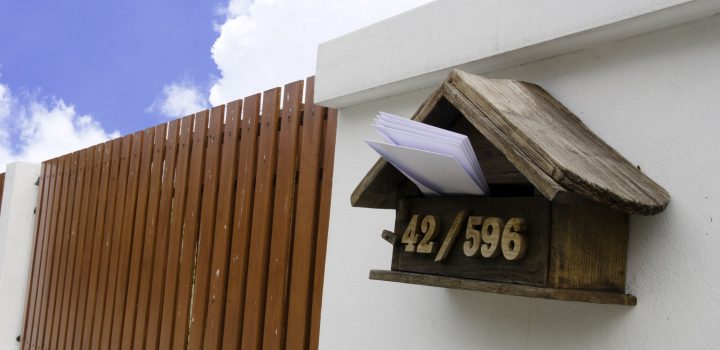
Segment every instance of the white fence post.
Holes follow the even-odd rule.
[[[37,184],[42,164],[35,163],[15,162],[7,166],[2,203],[0,211],[0,349],[17,349],[19,345],[16,339],[21,332],[27,286],[32,254],[32,245],[35,227],[35,209],[37,204],[38,188]]]

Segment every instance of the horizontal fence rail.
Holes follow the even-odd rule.
[[[44,162],[40,179],[35,239],[21,342],[24,349],[317,349],[334,153],[337,111],[313,104],[313,77],[300,81],[191,115]]]

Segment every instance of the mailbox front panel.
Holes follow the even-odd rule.
[[[550,201],[541,197],[415,197],[401,199],[398,205],[395,228],[397,238],[393,250],[392,270],[480,280],[503,282],[543,287],[547,285],[551,213]]]

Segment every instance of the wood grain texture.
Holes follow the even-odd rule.
[[[242,100],[237,100],[228,104],[226,113],[225,124],[223,128],[220,172],[218,179],[218,192],[213,244],[210,261],[208,261],[210,274],[208,284],[207,301],[197,299],[197,303],[206,302],[206,315],[204,323],[197,323],[196,328],[204,327],[204,335],[202,341],[202,347],[206,349],[218,349],[222,342],[221,334],[223,327],[223,311],[225,307],[225,295],[227,279],[228,253],[230,249],[230,242],[233,225],[232,220],[238,157],[238,143],[240,139],[240,131]]]
[[[89,231],[92,235],[90,246],[92,253],[90,257],[88,277],[88,289],[85,308],[83,318],[82,346],[88,350],[91,345],[92,330],[94,327],[94,316],[97,305],[98,295],[97,291],[98,287],[101,255],[103,252],[103,246],[105,242],[105,211],[107,204],[107,194],[111,157],[111,142],[107,142],[102,149],[100,154],[96,153],[93,166],[97,172],[99,179],[93,178],[93,183],[91,189],[91,202],[95,208],[91,211],[94,220],[89,227]]]
[[[203,344],[204,325],[207,308],[207,299],[210,275],[210,267],[214,242],[219,176],[221,157],[221,150],[223,134],[223,122],[225,111],[225,105],[211,109],[207,142],[202,202],[201,219],[199,229],[195,265],[193,295],[193,299],[190,317],[188,324],[189,333],[188,340],[188,349],[201,349]],[[223,189],[228,192],[232,189]]]
[[[550,253],[549,286],[555,288],[600,290],[624,293],[625,287],[629,218],[626,213],[587,200],[580,204],[569,204],[553,203],[552,214],[552,222],[553,232]]]
[[[300,132],[301,107],[304,82],[298,81],[285,86],[283,97],[283,107],[280,115],[281,120],[278,143],[277,173],[275,183],[275,193],[272,223],[272,233],[268,264],[268,273],[262,343],[264,349],[279,349],[284,348],[287,310],[287,300],[290,270],[291,254],[295,217],[298,165],[298,155]]]
[[[263,326],[265,311],[265,292],[267,284],[268,260],[270,244],[273,213],[273,201],[275,190],[274,181],[277,162],[277,155],[276,148],[280,118],[279,108],[280,104],[280,88],[265,91],[263,98],[263,104],[257,156],[257,165],[252,227],[248,257],[247,279],[244,316],[242,330],[241,348],[247,350],[259,349],[262,345]]]
[[[132,147],[135,137],[132,135],[127,135],[121,139],[121,145],[119,157],[119,163],[117,179],[117,186],[115,202],[115,210],[113,220],[114,224],[112,230],[113,242],[112,240],[108,272],[108,282],[105,295],[102,297],[105,304],[103,308],[104,311],[102,321],[97,323],[94,327],[91,343],[91,348],[97,348],[108,349],[110,345],[110,341],[112,329],[112,323],[114,319],[115,293],[117,285],[117,275],[119,267],[121,246],[122,245],[123,221],[126,209],[133,206],[126,202],[127,196],[127,188],[129,180],[129,171],[132,154]]]
[[[480,281],[448,277],[395,271],[371,270],[369,279],[446,288],[467,290],[527,297],[605,304],[612,304],[633,306],[638,303],[634,296],[626,294],[609,292],[568,289],[560,289],[537,287],[497,282]]]
[[[98,286],[96,290],[97,297],[95,302],[94,313],[92,316],[92,330],[89,345],[90,349],[99,347],[103,316],[106,304],[106,297],[109,281],[115,278],[109,275],[110,263],[112,257],[113,249],[117,244],[117,239],[114,235],[116,232],[116,211],[118,192],[118,184],[121,152],[123,148],[122,144],[123,140],[118,138],[112,141],[110,148],[111,148],[109,175],[105,208],[105,218],[100,264]],[[71,343],[65,347],[72,348]]]
[[[133,136],[131,152],[129,158],[128,179],[125,196],[125,207],[123,212],[122,229],[117,274],[117,281],[114,293],[114,303],[110,326],[111,332],[109,349],[118,349],[121,347],[125,305],[128,287],[128,279],[130,260],[131,260],[133,232],[136,209],[140,205],[137,200],[138,196],[138,190],[140,179],[139,173],[144,139],[144,131],[138,131],[131,136]]]
[[[668,193],[587,128],[574,114],[537,85],[518,81],[486,78],[454,70],[445,82],[431,95],[414,115],[412,119],[443,127],[442,118],[438,121],[432,118],[433,112],[441,112],[446,120],[453,120],[453,110],[443,101],[448,101],[466,119],[526,178],[544,195],[551,200],[563,191],[571,191],[598,202],[629,213],[647,215],[657,214],[665,208],[669,201]],[[351,199],[354,206],[392,208],[387,186],[398,183],[398,174],[387,170],[391,166],[383,161],[379,161],[357,187]],[[495,164],[491,161],[481,161],[486,168],[505,167],[506,163]],[[487,155],[476,148],[478,159],[484,159]],[[491,155],[498,155],[491,149]]]
[[[26,305],[24,312],[21,348],[66,349],[124,349],[227,348],[274,348],[316,346],[331,183],[336,112],[312,104],[312,86],[306,93],[307,114],[302,103],[304,82],[295,82],[282,89],[267,90],[260,117],[261,95],[255,95],[207,111],[85,149],[43,163]],[[299,340],[288,343],[289,333]]]
[[[237,176],[237,187],[233,217],[233,232],[228,270],[228,279],[222,347],[224,349],[237,349],[240,345],[245,302],[248,258],[254,206],[257,157],[258,137],[260,125],[260,94],[245,97],[242,115],[242,126],[239,149]]]
[[[513,217],[522,217],[527,219],[529,227],[527,232],[528,240],[528,252],[523,260],[511,262],[499,257],[490,259],[479,257],[467,257],[463,250],[463,243],[466,239],[466,220],[462,220],[461,226],[454,243],[447,251],[447,258],[441,262],[436,261],[434,254],[421,254],[405,251],[405,245],[400,242],[396,243],[393,250],[392,270],[474,279],[541,286],[545,286],[547,282],[550,233],[550,201],[541,197],[466,197],[450,198],[437,197],[433,198],[413,198],[403,199],[402,205],[409,214],[419,214],[421,218],[427,215],[438,215],[443,223],[443,229],[437,239],[437,244],[442,243],[460,211],[467,210],[471,216],[496,217],[506,220]],[[398,216],[394,232],[404,232],[410,217]],[[500,253],[498,240],[497,253]]]
[[[318,222],[322,157],[324,138],[323,140],[324,109],[314,104],[314,79],[310,78],[306,87],[306,92],[302,131],[296,219],[293,246],[288,307],[286,341],[288,345],[299,347],[308,345],[309,322],[312,300],[313,271],[315,259],[316,242],[318,233]]]
[[[171,349],[172,344],[175,316],[175,305],[178,281],[178,276],[184,219],[187,199],[191,152],[193,148],[193,128],[195,124],[195,115],[183,117],[180,127],[180,136],[175,179],[175,188],[171,218],[171,223],[168,242],[168,257],[166,265],[165,284],[163,293],[161,318],[159,336],[157,340],[159,349]],[[151,341],[152,337],[147,339]]]
[[[124,338],[132,338],[132,348],[138,348],[144,346],[147,326],[147,318],[150,294],[150,287],[155,255],[158,224],[158,218],[161,190],[161,183],[165,162],[166,139],[167,133],[167,124],[160,124],[154,128],[154,136],[149,181],[147,212],[145,219],[143,236],[144,240],[141,251],[141,257],[138,268],[139,278],[135,316],[133,324],[126,318],[126,331],[131,333],[125,333]],[[127,329],[132,327],[134,331]]]
[[[71,187],[71,192],[73,192],[72,200],[67,203],[68,206],[72,206],[69,225],[69,244],[68,255],[66,261],[65,275],[71,277],[66,279],[63,292],[61,313],[60,317],[58,347],[67,347],[66,339],[68,339],[69,325],[68,320],[70,315],[71,303],[71,294],[75,279],[80,276],[75,275],[75,263],[78,246],[78,230],[79,218],[82,200],[82,188],[83,184],[82,177],[81,161],[80,157],[85,155],[79,151],[73,153],[74,157],[73,162],[74,169],[71,173],[73,180]],[[72,332],[69,336],[72,337]]]
[[[185,348],[188,336],[188,326],[190,314],[193,272],[193,267],[195,259],[195,251],[200,223],[200,216],[202,205],[202,187],[205,170],[205,154],[207,146],[206,141],[208,133],[208,111],[195,114],[195,124],[194,128],[188,182],[187,202],[186,202],[182,235],[178,275],[177,294],[175,302],[175,314],[172,343],[169,348]]]
[[[321,177],[319,199],[319,207],[317,235],[313,271],[312,299],[310,315],[308,349],[314,350],[319,348],[319,342],[320,320],[322,304],[323,287],[328,236],[331,199],[335,154],[335,147],[338,113],[336,109],[323,108],[324,116],[323,135],[324,143],[322,147],[322,156]]]
[[[134,346],[139,347],[145,346],[150,349],[157,349],[160,326],[160,318],[162,310],[162,300],[166,274],[166,265],[168,258],[168,251],[170,232],[177,159],[179,151],[179,146],[180,119],[175,119],[168,124],[164,155],[164,167],[161,180],[160,191],[161,191],[157,224],[156,244],[154,251],[154,260],[151,267],[149,292],[148,311],[143,325],[139,318],[136,322],[135,341]],[[143,335],[145,338],[143,343]]]

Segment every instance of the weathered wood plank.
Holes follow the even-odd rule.
[[[64,205],[67,201],[70,178],[70,170],[72,162],[72,155],[69,154],[63,157],[63,178],[61,186],[60,199],[61,204],[58,213],[57,223],[55,229],[55,236],[53,257],[52,262],[51,277],[49,289],[48,310],[45,322],[45,329],[43,347],[51,348],[58,338],[53,336],[53,323],[55,319],[55,315],[59,313],[58,307],[60,303],[58,302],[57,297],[59,288],[58,284],[64,280],[59,276],[61,272],[61,263],[65,238],[64,226],[67,210],[67,206]],[[55,330],[55,335],[57,334],[57,330]]]
[[[109,349],[119,349],[122,342],[122,337],[126,297],[128,289],[128,278],[133,242],[133,232],[136,210],[139,205],[138,200],[138,189],[140,180],[139,171],[140,173],[141,153],[144,147],[144,131],[138,131],[132,135],[131,153],[129,158],[128,179],[125,196],[125,207],[123,212],[122,229],[120,236],[120,249],[118,257],[117,281],[115,287],[112,317],[109,325],[111,330]]]
[[[301,105],[303,94],[304,81],[298,81],[285,86],[283,96],[283,107],[281,111],[281,121],[278,139],[278,146],[277,173],[275,183],[275,194],[272,221],[272,233],[268,263],[268,271],[263,332],[263,349],[284,349],[287,311],[287,303],[293,233],[295,218],[295,206],[297,186],[298,154],[300,134]]]
[[[132,144],[134,139],[134,135],[127,135],[121,139],[118,173],[117,176],[117,186],[115,202],[115,209],[113,221],[111,250],[108,271],[108,282],[106,292],[102,297],[104,303],[102,321],[97,323],[93,329],[91,344],[91,348],[97,348],[108,349],[110,346],[110,341],[112,330],[112,323],[114,319],[115,292],[117,287],[117,275],[119,267],[121,245],[123,240],[122,236],[123,232],[123,220],[126,208],[132,207],[132,205],[126,203],[129,170],[132,154]]]
[[[87,304],[87,299],[93,238],[93,232],[90,228],[95,219],[89,211],[95,208],[96,203],[90,201],[98,197],[93,197],[97,190],[100,169],[99,162],[96,158],[101,156],[96,147],[85,149],[86,153],[82,202],[78,233],[84,241],[82,254],[78,257],[80,265],[79,280],[75,282],[79,285],[77,307],[73,328],[73,334],[72,338],[73,344],[72,348],[77,349],[81,348],[85,312]]]
[[[314,78],[308,78],[306,87],[299,166],[299,172],[296,216],[292,249],[292,258],[288,307],[286,344],[293,344],[303,348],[307,343],[312,291],[312,282],[315,247],[317,232],[321,158],[322,154],[324,117],[323,108],[314,104]]]
[[[320,191],[319,213],[315,254],[315,263],[313,269],[312,304],[310,317],[309,344],[308,348],[312,350],[318,349],[323,288],[328,235],[332,185],[334,165],[336,136],[338,113],[337,109],[324,109],[327,116],[325,121],[323,134],[324,136],[321,175]]]
[[[241,133],[238,157],[237,182],[233,220],[233,232],[230,249],[230,257],[228,265],[228,276],[225,311],[225,318],[223,326],[223,349],[239,349],[242,330],[242,325],[244,312],[249,243],[254,205],[255,181],[257,158],[258,136],[260,124],[260,94],[245,97],[243,107],[241,126]]]
[[[370,279],[420,285],[485,292],[527,297],[606,304],[613,304],[633,306],[638,302],[634,296],[626,294],[609,292],[568,289],[558,289],[528,286],[507,283],[480,281],[449,277],[394,271],[370,270]]]
[[[89,343],[89,348],[93,349],[99,347],[100,337],[104,312],[106,304],[106,296],[109,282],[108,279],[114,279],[114,276],[109,276],[109,269],[113,247],[117,242],[117,238],[112,235],[115,230],[115,223],[117,204],[116,198],[119,196],[118,190],[118,174],[120,166],[120,156],[122,149],[122,139],[119,138],[112,141],[109,147],[110,151],[110,160],[107,189],[107,194],[105,198],[105,217],[103,226],[102,241],[102,248],[99,265],[97,289],[93,293],[97,295],[91,322],[92,326]],[[66,348],[72,348],[71,344]],[[106,165],[103,166],[105,171]]]
[[[570,111],[539,86],[525,82],[485,78],[456,70],[451,75],[451,83],[483,111],[486,118],[482,121],[492,123],[546,173],[563,186],[594,200],[631,213],[654,214],[663,210],[669,201],[668,193],[644,174],[591,131]],[[475,119],[479,116],[468,116]]]
[[[101,153],[97,154],[94,160],[94,168],[98,171],[97,180],[93,178],[91,201],[94,207],[90,212],[95,223],[89,227],[92,238],[90,249],[92,250],[90,264],[87,296],[82,329],[82,342],[84,348],[89,349],[91,341],[94,315],[97,304],[97,289],[99,277],[100,266],[100,262],[104,241],[105,213],[107,201],[107,191],[109,180],[109,176],[112,144],[109,142],[103,145]]]
[[[165,163],[165,156],[167,129],[167,124],[160,124],[154,128],[154,136],[151,165],[149,179],[149,189],[147,211],[143,236],[144,243],[142,248],[140,266],[138,267],[139,279],[135,316],[132,335],[132,348],[140,348],[145,344],[145,340],[150,293],[150,287],[155,256],[158,218],[162,176]],[[125,333],[124,337],[130,338],[130,334]],[[126,326],[130,325],[126,318]],[[125,331],[129,331],[126,327]]]
[[[87,287],[89,266],[85,265],[86,253],[86,247],[92,239],[87,229],[89,219],[87,213],[88,202],[92,196],[91,192],[94,178],[93,173],[95,169],[96,162],[95,157],[102,156],[102,151],[96,146],[85,150],[80,155],[78,164],[82,164],[83,168],[80,174],[83,178],[81,183],[77,184],[81,187],[82,197],[77,199],[80,203],[80,214],[78,218],[78,223],[77,234],[82,247],[82,252],[78,252],[77,256],[78,262],[77,280],[72,282],[78,289],[74,292],[78,295],[72,298],[77,300],[73,312],[72,324],[68,325],[66,343],[72,344],[75,340],[75,336],[80,337],[80,333],[77,328],[78,324],[82,324],[84,314],[78,313],[84,311],[86,304],[86,300],[80,298],[84,288]],[[94,175],[96,178],[100,175]]]
[[[184,218],[184,225],[180,255],[180,265],[179,269],[174,327],[174,337],[171,348],[185,348],[188,336],[188,327],[190,312],[194,261],[196,256],[195,251],[199,229],[201,208],[203,204],[201,200],[204,173],[205,153],[207,148],[206,141],[208,130],[208,112],[204,111],[195,115],[195,127],[193,135],[193,143],[188,186],[187,200]]]
[[[180,118],[169,122],[165,145],[164,162],[164,168],[161,181],[161,190],[157,226],[156,244],[152,269],[150,279],[148,310],[144,327],[137,319],[135,334],[135,346],[139,348],[143,346],[150,349],[156,349],[158,342],[163,295],[166,275],[166,265],[168,258],[169,235],[170,231],[177,160],[179,144]],[[146,335],[143,343],[143,331]],[[146,328],[145,332],[140,327]],[[144,291],[141,286],[140,292]]]
[[[421,197],[402,199],[399,205],[408,215],[397,215],[395,230],[399,235],[406,231],[411,216],[418,215],[420,220],[427,215],[437,215],[442,223],[439,236],[433,240],[437,246],[445,241],[445,236],[457,213],[463,210],[468,210],[470,216],[507,220],[511,218],[524,218],[528,222],[527,237],[528,251],[521,261],[509,261],[494,254],[495,258],[467,257],[462,246],[466,240],[466,229],[467,221],[463,221],[460,231],[446,258],[441,262],[436,261],[435,254],[424,254],[406,251],[405,243],[397,242],[393,250],[392,270],[474,279],[545,286],[547,282],[551,207],[549,201],[542,197],[436,197],[428,198]],[[501,232],[496,232],[497,238]]]
[[[233,199],[235,198],[235,186],[237,169],[238,149],[238,143],[240,139],[240,131],[242,100],[232,101],[227,105],[226,120],[223,130],[222,152],[220,170],[218,181],[218,193],[215,225],[214,230],[215,234],[210,263],[210,270],[207,304],[207,314],[204,324],[196,325],[204,327],[203,348],[208,349],[218,349],[222,341],[221,336],[227,280],[228,255],[232,230]]]
[[[71,187],[73,192],[72,199],[65,205],[72,206],[69,227],[69,246],[65,272],[66,277],[62,300],[62,309],[60,319],[58,347],[64,347],[67,345],[66,340],[70,331],[68,323],[71,305],[71,294],[74,283],[76,277],[75,272],[75,260],[79,242],[78,232],[79,217],[82,200],[82,195],[83,177],[81,163],[85,162],[79,158],[83,155],[79,151],[74,153],[73,170],[71,173],[73,183]],[[74,333],[70,333],[71,338]]]
[[[552,221],[553,233],[550,252],[549,286],[556,288],[600,290],[625,293],[625,277],[629,223],[628,214],[585,199],[584,203],[576,204],[553,203],[552,212]]]
[[[121,349],[131,349],[133,342],[134,323],[138,305],[137,304],[141,264],[146,235],[146,218],[148,214],[148,203],[150,192],[150,181],[155,135],[161,127],[148,128],[144,132],[140,163],[140,170],[138,174],[138,192],[136,202],[136,210],[134,222],[134,226],[132,231],[130,259],[127,277],[127,289],[125,299],[121,338]]]
[[[52,182],[50,186],[49,198],[48,202],[50,206],[47,214],[46,223],[43,252],[40,269],[39,284],[40,288],[36,308],[36,315],[33,326],[34,331],[31,340],[31,348],[42,348],[44,328],[44,324],[47,308],[47,300],[49,289],[50,262],[52,258],[52,252],[54,249],[54,240],[55,236],[53,230],[55,223],[59,200],[59,192],[61,180],[61,159],[57,158],[48,162],[51,167],[51,176]]]
[[[157,340],[159,349],[171,349],[172,345],[175,320],[175,306],[178,281],[178,274],[180,263],[181,244],[188,190],[188,181],[191,152],[193,148],[193,127],[195,123],[195,115],[185,116],[181,121],[174,189],[173,202],[171,216],[171,223],[168,242],[168,256],[166,265],[165,282],[162,301],[163,305],[162,309],[159,336]],[[203,142],[201,138],[197,147],[203,148]]]
[[[267,284],[268,259],[271,233],[274,187],[274,179],[277,162],[277,139],[279,122],[280,88],[265,91],[263,98],[263,103],[257,160],[256,184],[249,254],[244,317],[242,331],[242,349],[250,350],[259,349],[262,345],[262,327],[264,319],[265,303],[265,292]]]
[[[207,298],[209,286],[212,251],[214,243],[219,174],[221,159],[221,150],[223,134],[223,122],[225,111],[225,105],[212,108],[209,124],[204,175],[202,206],[195,264],[194,281],[191,312],[188,324],[188,349],[201,349],[203,344],[204,325],[207,308]],[[223,191],[233,191],[230,187]]]

